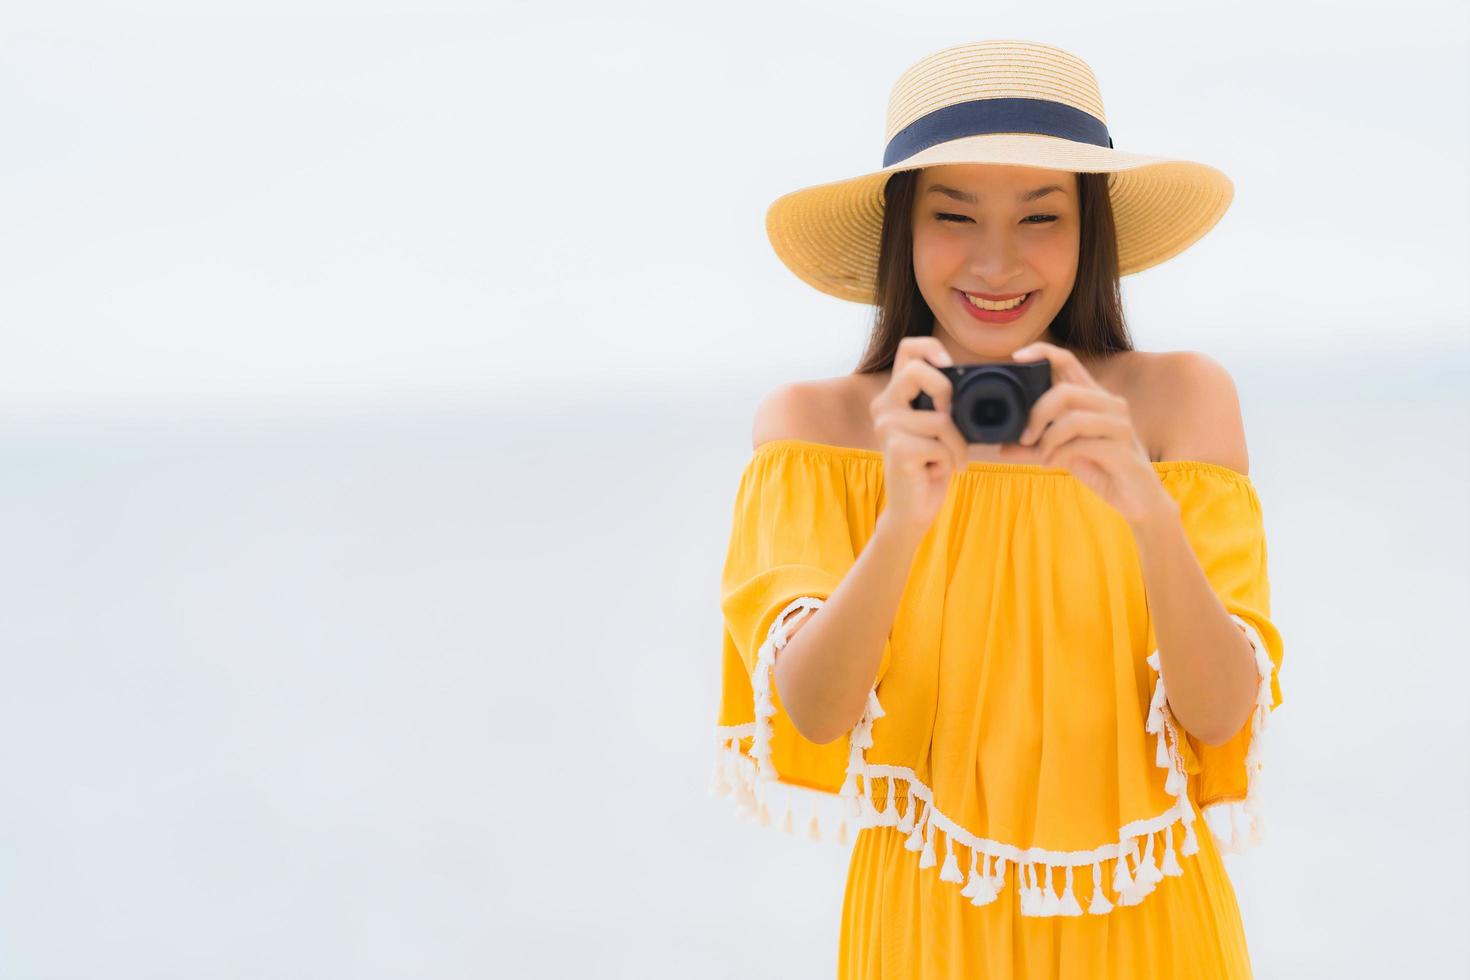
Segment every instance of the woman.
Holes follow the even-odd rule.
[[[724,681],[714,790],[731,793],[762,822],[846,836],[857,826],[840,929],[840,977],[1250,977],[1239,910],[1219,854],[1261,839],[1257,790],[1262,729],[1280,699],[1281,635],[1270,619],[1265,539],[1233,381],[1206,355],[1134,351],[1121,314],[1118,278],[1176,255],[1215,225],[1232,198],[1230,181],[1209,166],[1113,150],[1092,72],[1079,58],[1049,46],[1004,40],[949,47],[908,69],[892,90],[883,170],[785,195],[766,220],[776,253],[802,279],[828,294],[877,306],[874,336],[853,376],[782,386],[756,409],[753,456],[740,479],[723,579]],[[970,442],[956,423],[951,365],[1046,365],[1051,383],[1029,406],[985,420],[1002,441]]]

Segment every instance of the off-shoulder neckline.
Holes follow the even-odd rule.
[[[857,447],[850,447],[792,438],[777,438],[763,443],[754,450],[754,456],[781,450],[800,451],[833,457],[878,462],[884,459],[881,451]],[[1178,459],[1172,460],[1150,461],[1150,465],[1159,473],[1184,472],[1206,472],[1236,480],[1253,487],[1249,475],[1221,464],[1200,460]],[[1071,475],[1065,467],[1049,467],[1038,464],[977,460],[968,462],[967,469],[968,473],[987,473],[1044,476]]]

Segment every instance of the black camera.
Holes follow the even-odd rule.
[[[952,385],[951,415],[958,429],[969,443],[1003,443],[1016,441],[1025,427],[1031,407],[1051,385],[1050,360],[1044,359],[1032,362],[957,365],[938,368],[949,378]],[[933,410],[933,399],[922,391],[910,404],[914,409]]]

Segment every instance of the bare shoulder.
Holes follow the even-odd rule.
[[[1218,464],[1248,475],[1248,453],[1238,392],[1232,375],[1219,361],[1201,351],[1167,351],[1150,354],[1136,362],[1138,387],[1147,391],[1149,400],[1155,404],[1168,406],[1162,441],[1165,459],[1196,460]]]
[[[866,421],[870,433],[871,425],[867,417],[867,402],[864,398],[862,380],[854,375],[834,378],[789,382],[774,389],[765,395],[757,407],[753,423],[752,444],[754,448],[776,439],[793,439],[842,446],[862,443],[862,422]]]

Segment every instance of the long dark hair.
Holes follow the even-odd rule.
[[[1077,173],[1080,218],[1079,259],[1073,290],[1049,327],[1057,343],[1085,356],[1134,349],[1122,312],[1115,227],[1106,173]],[[867,346],[855,373],[869,374],[892,369],[899,343],[904,337],[933,335],[934,316],[919,290],[912,264],[912,216],[914,196],[922,168],[897,172],[885,182],[885,204],[879,260],[875,320]]]

